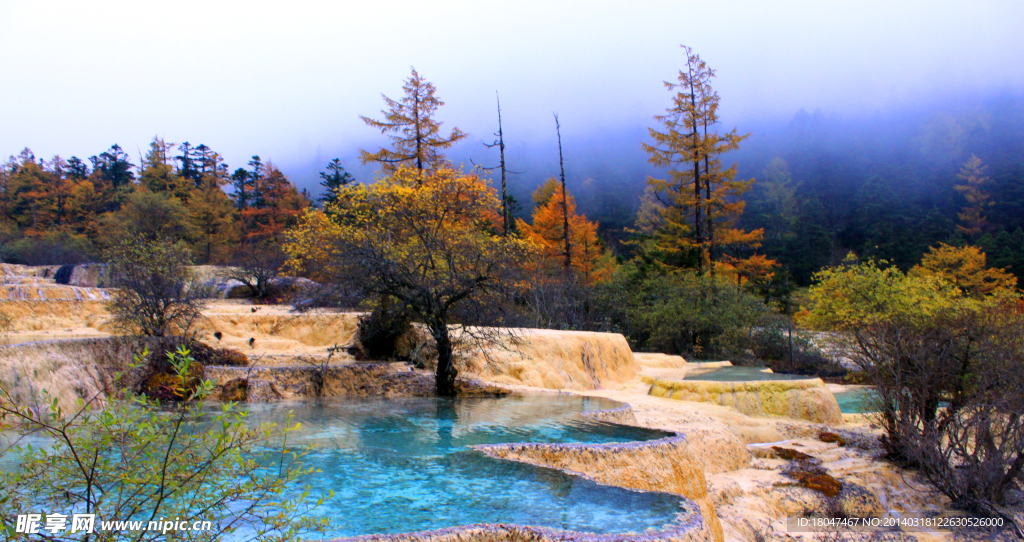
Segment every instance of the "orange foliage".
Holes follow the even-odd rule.
[[[950,282],[962,291],[966,296],[979,298],[1000,291],[1014,291],[1017,284],[1017,278],[1007,271],[988,267],[985,253],[975,246],[967,246],[960,248],[940,243],[939,247],[930,247],[929,252],[924,255],[920,264],[911,269],[910,274],[914,276],[938,276]]]
[[[521,219],[517,219],[517,227],[524,238],[541,247],[542,259],[534,264],[535,272],[550,274],[557,273],[564,266],[564,231],[562,190],[553,188],[557,183],[557,179],[551,178],[535,192],[535,199],[538,203],[533,212],[531,225]],[[567,208],[569,228],[571,266],[574,273],[590,284],[604,281],[609,279],[613,270],[613,259],[605,249],[597,233],[598,223],[587,220],[585,215],[577,214],[575,201],[571,194],[567,194]]]
[[[268,161],[265,165],[265,173],[257,181],[257,190],[260,195],[260,201],[240,211],[244,240],[261,240],[278,239],[285,228],[297,224],[305,209],[309,207],[309,200],[297,191],[280,170]]]
[[[757,285],[764,284],[772,278],[778,266],[778,262],[763,255],[756,254],[746,259],[737,259],[726,256],[723,262],[716,264],[716,271],[734,279],[738,286],[750,283]]]

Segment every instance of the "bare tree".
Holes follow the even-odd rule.
[[[559,118],[557,114],[553,114],[556,124],[556,131],[558,139],[559,156],[560,176],[561,190],[562,194],[564,247],[565,265],[566,272],[571,271],[571,258],[570,237],[568,217],[566,186],[562,149]]]
[[[128,238],[111,250],[109,256],[112,283],[116,289],[107,305],[113,317],[113,324],[124,332],[160,337],[172,334],[185,335],[201,315],[208,292],[197,280],[188,267],[191,262],[191,253],[182,241],[175,242],[160,240],[149,242],[136,238]]]
[[[328,355],[325,357],[301,357],[300,361],[313,369],[313,373],[314,395],[319,398],[323,396],[325,387],[327,374],[330,363],[336,353],[348,350],[349,346],[335,344],[327,349]]]
[[[503,138],[503,133],[501,116],[500,99],[497,100],[498,121],[499,129],[494,135],[498,138],[491,144],[484,144],[485,147],[491,148],[498,147],[500,152],[500,161],[499,166],[491,167],[485,167],[474,164],[480,169],[490,171],[496,169],[500,169],[501,173],[501,194],[503,235],[508,235],[511,227],[510,208],[509,209],[510,197],[507,192],[507,188],[506,173],[519,174],[526,172],[507,171],[506,167],[505,154],[505,144]]]
[[[923,323],[912,319],[895,319],[855,331],[850,358],[866,372],[866,380],[876,386],[881,421],[886,432],[884,442],[892,458],[918,469],[925,478],[959,507],[988,517],[1001,516],[1013,522],[1013,516],[1001,508],[1010,490],[1021,488],[1024,481],[1024,344],[1024,320],[1014,307],[994,304],[984,308],[956,308]],[[1019,524],[1015,528],[1024,535]]]
[[[237,280],[245,285],[250,289],[252,296],[258,299],[264,299],[272,293],[273,281],[279,277],[287,257],[278,244],[271,241],[254,241],[246,241],[237,252],[232,260],[232,266],[224,271],[224,278]]]

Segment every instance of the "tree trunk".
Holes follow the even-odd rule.
[[[431,326],[431,332],[435,340],[438,353],[438,358],[435,376],[436,384],[436,392],[438,396],[447,397],[456,397],[456,392],[455,383],[458,372],[454,365],[453,358],[453,349],[447,325],[442,324],[437,326]]]

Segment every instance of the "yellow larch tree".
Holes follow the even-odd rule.
[[[744,202],[740,198],[754,180],[736,180],[736,164],[723,170],[720,157],[725,153],[736,149],[747,136],[738,134],[735,129],[723,134],[716,132],[720,97],[710,84],[716,73],[688,47],[683,46],[686,56],[686,67],[679,72],[677,82],[665,82],[666,89],[676,92],[665,114],[654,117],[662,126],[662,130],[648,129],[654,144],[643,144],[651,163],[668,169],[668,179],[647,178],[655,205],[648,205],[647,213],[655,209],[660,213],[658,230],[652,235],[657,251],[669,258],[677,265],[697,267],[698,272],[714,274],[715,263],[726,258],[724,250],[730,248],[757,248],[763,235],[763,230],[744,231],[734,227],[735,220],[743,212]]]
[[[975,246],[967,246],[960,248],[941,243],[938,247],[930,247],[929,252],[924,255],[920,264],[913,267],[908,274],[913,276],[939,277],[949,282],[961,290],[967,297],[978,298],[1001,291],[1010,292],[1016,290],[1017,278],[1005,270],[988,267],[985,253]]]
[[[478,176],[443,166],[424,172],[412,166],[399,166],[395,173],[369,185],[348,185],[338,189],[338,201],[328,205],[327,212],[310,209],[289,233],[286,245],[290,266],[324,282],[355,286],[364,299],[383,299],[402,305],[428,328],[438,348],[438,363],[435,375],[438,395],[454,396],[457,372],[453,359],[452,325],[465,324],[465,315],[493,307],[507,297],[507,289],[522,283],[517,275],[522,262],[532,258],[533,245],[515,236],[501,235],[500,200],[495,190]]]
[[[985,167],[977,156],[972,155],[960,171],[957,177],[966,183],[958,184],[954,188],[963,195],[968,203],[958,215],[963,224],[957,226],[958,231],[966,235],[968,239],[975,240],[982,235],[988,225],[985,213],[987,207],[991,205],[990,196],[983,190],[983,186],[988,182],[989,178],[984,176]]]

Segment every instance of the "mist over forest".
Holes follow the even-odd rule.
[[[723,156],[723,163],[738,165],[738,178],[756,180],[745,198],[747,205],[740,224],[747,229],[765,228],[764,253],[785,263],[799,284],[809,284],[811,274],[822,267],[839,263],[848,252],[889,261],[908,270],[931,245],[955,241],[957,217],[966,201],[955,189],[961,167],[973,154],[981,160],[991,181],[992,206],[989,211],[990,235],[979,241],[989,254],[989,262],[1024,277],[1024,235],[1013,235],[1024,223],[1024,95],[1003,89],[944,99],[933,98],[867,113],[831,113],[801,109],[789,118],[751,121],[725,119],[719,128],[750,135],[737,150]],[[567,184],[583,214],[600,223],[599,234],[614,253],[628,258],[630,249],[622,244],[634,222],[648,176],[663,177],[665,172],[651,165],[640,143],[650,140],[647,128],[655,126],[653,118],[647,123],[596,132],[577,133],[563,118],[563,139]],[[509,191],[520,205],[517,216],[528,220],[532,208],[531,193],[547,179],[558,175],[558,159],[552,119],[551,138],[527,142],[506,131],[509,168],[524,173],[509,176]],[[451,150],[452,160],[465,166],[497,164],[497,152],[484,147],[489,134],[474,134]],[[321,166],[312,163],[294,168],[297,185],[314,191]],[[342,161],[362,181],[373,179],[373,169],[359,166],[356,155]]]
[[[1024,277],[1024,114],[1024,99],[1020,94],[1005,90],[979,93],[956,100],[930,100],[868,113],[826,113],[801,109],[787,119],[722,122],[719,128],[749,135],[736,150],[723,155],[723,164],[737,164],[739,179],[756,179],[743,198],[747,204],[738,224],[745,229],[765,229],[765,237],[759,251],[783,264],[797,284],[808,285],[815,270],[839,263],[851,251],[863,257],[882,259],[908,270],[931,245],[966,242],[957,232],[958,213],[965,207],[965,198],[955,188],[961,168],[972,155],[981,159],[991,199],[986,234],[975,240],[988,255],[989,263]],[[599,235],[613,254],[628,259],[632,254],[627,242],[649,176],[661,178],[666,172],[651,165],[640,143],[650,141],[648,130],[655,122],[582,133],[563,119],[563,140],[567,186],[583,214],[599,224]],[[533,208],[532,192],[546,180],[558,176],[558,157],[552,119],[552,137],[528,141],[506,131],[509,194],[514,198],[513,215],[528,221]],[[332,156],[318,148],[306,163],[287,162],[280,171],[311,200],[323,195],[320,176]],[[486,148],[490,134],[473,134],[450,150],[449,159],[467,169],[497,165],[497,150]],[[372,182],[378,173],[353,154],[341,156],[341,164],[360,182]],[[125,157],[133,166],[146,161],[145,157],[127,151]],[[497,183],[497,171],[482,172]],[[231,171],[242,165],[226,164]],[[458,103],[444,109],[457,110]]]

